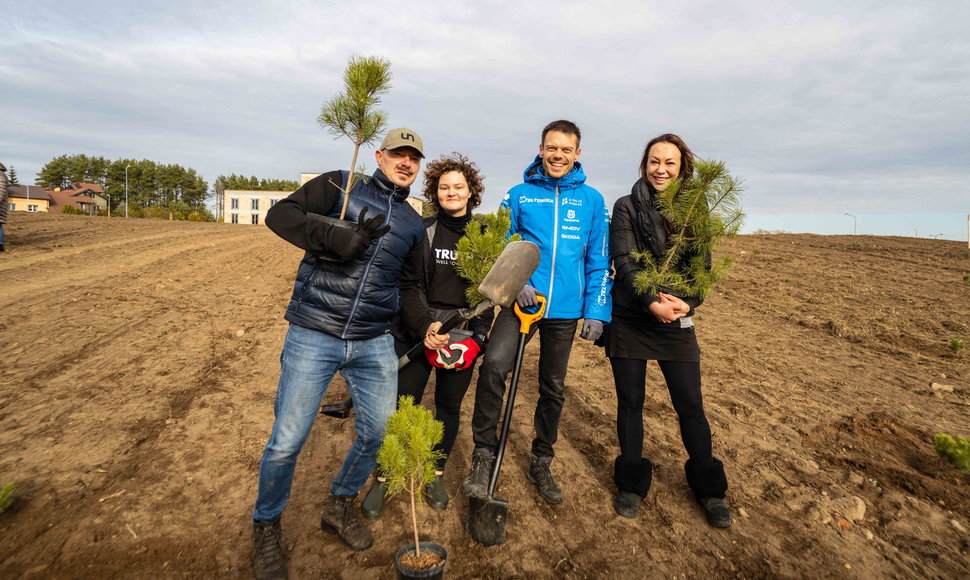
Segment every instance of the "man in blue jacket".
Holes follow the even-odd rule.
[[[563,496],[550,471],[564,399],[564,381],[578,319],[584,319],[582,337],[592,341],[599,337],[611,314],[610,254],[608,244],[609,217],[602,194],[585,184],[585,176],[579,161],[581,130],[571,121],[560,120],[551,123],[543,130],[538,156],[524,172],[524,182],[509,191],[501,205],[511,211],[510,235],[518,233],[525,240],[537,243],[542,257],[538,268],[517,298],[520,308],[536,306],[536,292],[546,295],[546,309],[542,320],[532,326],[528,339],[538,330],[540,335],[539,396],[534,417],[535,438],[532,443],[532,459],[526,478],[535,485],[541,497],[550,504],[561,504]],[[477,385],[472,427],[475,446],[470,474],[463,483],[462,490],[468,496],[484,498],[498,443],[496,434],[507,378],[512,369],[517,348],[519,323],[512,309],[502,309],[495,321]]]
[[[397,360],[389,324],[400,308],[402,270],[419,267],[425,235],[421,218],[406,201],[410,185],[416,180],[424,154],[421,137],[409,129],[390,130],[375,155],[378,168],[370,179],[356,180],[350,193],[345,221],[338,220],[349,172],[335,171],[318,176],[269,209],[265,223],[278,235],[306,252],[299,266],[292,296],[284,316],[290,323],[281,354],[281,373],[275,399],[275,421],[260,464],[258,494],[253,514],[253,572],[258,579],[287,578],[280,519],[288,501],[298,455],[312,427],[322,399],[336,371],[342,373],[356,411],[356,436],[330,489],[320,527],[339,536],[353,551],[367,549],[373,541],[370,531],[359,521],[352,503],[374,468],[387,418],[394,412],[397,389]]]

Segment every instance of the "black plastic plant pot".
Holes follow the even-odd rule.
[[[433,542],[420,542],[420,546],[422,551],[428,550],[439,555],[441,559],[440,564],[426,569],[414,569],[406,567],[401,562],[402,556],[409,552],[413,552],[415,547],[413,543],[407,545],[403,547],[398,551],[395,559],[398,572],[398,578],[403,580],[414,579],[427,579],[434,580],[443,578],[444,570],[447,560],[447,550],[442,546]]]

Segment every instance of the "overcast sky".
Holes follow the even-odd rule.
[[[603,192],[609,206],[632,186],[645,142],[663,132],[679,133],[699,156],[721,159],[746,185],[744,209],[759,227],[770,227],[772,215],[831,213],[841,229],[852,223],[842,213],[864,216],[880,213],[934,212],[958,217],[970,211],[970,34],[970,2],[951,0],[897,1],[725,1],[519,2],[491,0],[439,2],[219,1],[0,0],[0,161],[16,169],[21,183],[31,183],[44,163],[61,154],[143,158],[195,168],[211,184],[220,173],[297,180],[299,173],[348,168],[353,147],[345,140],[336,141],[315,123],[321,103],[342,89],[342,72],[350,54],[379,55],[392,61],[393,88],[383,102],[392,126],[410,126],[423,136],[429,158],[459,150],[478,163],[486,177],[485,208],[493,209],[535,156],[542,126],[560,117],[575,121],[583,131],[581,158],[590,184]],[[966,239],[966,218],[947,238]],[[370,169],[374,168],[372,148],[364,153]]]

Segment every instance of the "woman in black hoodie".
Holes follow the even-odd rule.
[[[460,276],[455,267],[455,248],[472,216],[472,210],[480,204],[484,189],[478,168],[463,155],[456,153],[428,163],[425,170],[423,191],[428,204],[436,213],[424,220],[428,248],[417,270],[406,268],[402,276],[417,283],[401,285],[409,289],[402,297],[402,311],[391,327],[399,357],[417,343],[424,342],[425,353],[402,368],[398,374],[398,396],[411,395],[420,404],[431,372],[435,370],[435,417],[445,425],[443,439],[435,448],[446,456],[437,463],[435,480],[425,490],[426,499],[433,509],[445,510],[449,501],[443,479],[443,469],[456,439],[460,421],[460,407],[471,380],[475,361],[484,347],[493,317],[492,310],[471,320],[462,328],[456,328],[440,336],[436,331],[453,310],[469,307],[465,295],[469,282]],[[373,519],[379,517],[384,503],[384,484],[377,479],[360,507],[364,516]]]
[[[630,195],[618,199],[614,206],[610,228],[610,239],[615,271],[612,320],[603,339],[613,372],[618,401],[617,428],[621,454],[615,461],[614,480],[620,490],[614,501],[614,510],[623,517],[635,517],[641,500],[647,495],[652,477],[652,463],[643,456],[643,422],[647,361],[656,359],[663,374],[679,421],[681,436],[689,457],[685,465],[687,481],[697,500],[704,509],[708,522],[715,527],[730,527],[732,515],[723,500],[727,487],[723,464],[713,456],[710,425],[703,410],[700,371],[700,353],[691,316],[703,300],[662,292],[655,295],[637,294],[632,283],[642,266],[630,253],[649,252],[659,259],[665,255],[670,225],[658,210],[655,195],[680,177],[690,179],[693,173],[693,154],[681,138],[672,134],[664,134],[650,141],[646,146],[640,166],[640,178],[634,185]],[[694,255],[689,250],[674,267],[685,269]],[[709,268],[711,258],[708,254],[705,258]]]

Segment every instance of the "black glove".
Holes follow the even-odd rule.
[[[338,261],[347,261],[361,257],[365,254],[373,241],[386,234],[391,229],[390,225],[381,226],[385,218],[384,213],[369,219],[365,219],[368,207],[364,206],[361,211],[356,224],[347,223],[347,227],[332,225],[329,232],[327,248],[329,254]]]

